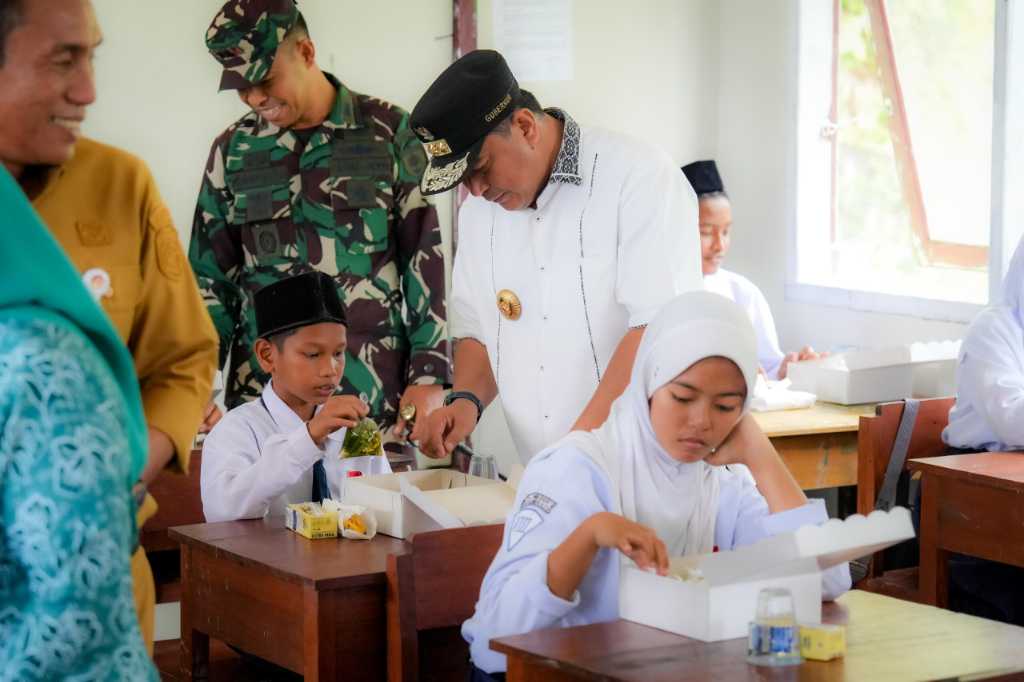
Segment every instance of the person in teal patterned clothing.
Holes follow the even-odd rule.
[[[251,353],[256,337],[251,296],[266,285],[297,274],[318,270],[333,277],[341,291],[349,317],[349,349],[341,389],[366,401],[374,418],[401,433],[404,425],[397,412],[411,404],[421,416],[441,405],[442,387],[448,380],[444,258],[436,210],[420,192],[419,182],[427,161],[423,147],[409,126],[409,113],[380,99],[355,92],[317,66],[315,48],[303,18],[293,0],[229,0],[215,17],[206,35],[207,48],[223,68],[219,89],[234,91],[251,110],[215,139],[205,168],[195,213],[189,257],[220,339],[221,365],[231,356],[225,375],[225,403],[229,409],[259,396],[267,378]]]
[[[133,487],[145,463],[147,434],[133,361],[108,319],[84,287],[78,274],[33,211],[12,176],[0,167],[0,211],[5,217],[0,237],[0,385],[0,682],[69,679],[80,680],[158,680],[157,672],[146,652],[136,614],[129,563],[137,536]]]

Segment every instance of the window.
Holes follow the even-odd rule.
[[[968,321],[989,298],[996,281],[989,271],[991,261],[999,274],[1007,256],[1001,236],[1004,150],[1005,87],[1008,80],[1006,33],[1009,9],[1003,0],[802,0],[799,10],[797,64],[795,258],[790,267],[786,296],[793,299],[953,320]]]

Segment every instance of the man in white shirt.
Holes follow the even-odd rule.
[[[644,325],[662,305],[681,292],[701,288],[696,230],[679,230],[679,220],[696,226],[697,199],[667,155],[651,146],[608,131],[580,127],[568,114],[557,109],[542,109],[531,94],[521,89],[499,53],[483,50],[468,53],[440,75],[416,105],[410,123],[432,158],[420,184],[424,194],[437,194],[464,183],[471,194],[459,213],[459,236],[450,301],[456,345],[454,387],[444,407],[429,414],[424,452],[441,457],[472,432],[482,411],[499,393],[512,435],[523,463],[572,429],[591,429],[604,422],[612,402],[626,386]]]
[[[287,504],[340,497],[343,479],[351,472],[363,474],[391,473],[385,455],[340,458],[345,431],[367,415],[368,407],[359,397],[334,395],[343,376],[347,338],[345,312],[334,280],[324,273],[312,272],[278,281],[258,291],[254,297],[258,339],[253,350],[262,368],[272,376],[258,400],[245,403],[227,412],[204,441],[200,483],[204,514],[209,522],[283,515]]]
[[[758,287],[746,277],[723,268],[721,264],[730,247],[732,224],[731,204],[714,160],[704,160],[688,164],[681,169],[699,198],[699,228],[704,288],[734,301],[746,311],[756,331],[760,367],[769,380],[785,379],[789,362],[815,359],[822,356],[808,345],[799,352],[785,353],[781,350],[773,317],[767,301]]]

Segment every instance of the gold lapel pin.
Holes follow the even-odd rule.
[[[505,318],[513,321],[520,319],[522,312],[522,305],[518,296],[510,290],[503,289],[498,292],[496,301],[498,309]]]

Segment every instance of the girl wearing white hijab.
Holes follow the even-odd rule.
[[[946,444],[957,448],[974,450],[1007,451],[1024,449],[1024,310],[1024,240],[1016,248],[1004,281],[1002,301],[982,311],[969,327],[961,347],[956,379],[957,387],[956,403],[949,416],[949,423],[942,435]]]
[[[614,404],[607,423],[593,432],[573,432],[534,458],[525,470],[500,548],[484,580],[474,616],[461,629],[470,646],[476,680],[500,679],[506,658],[488,648],[490,639],[551,627],[579,625],[618,618],[619,565],[623,554],[641,567],[667,572],[668,557],[733,549],[800,526],[824,522],[828,518],[821,499],[809,502],[767,439],[747,412],[757,371],[756,337],[748,317],[735,303],[710,292],[688,292],[668,303],[647,327],[638,350],[629,387]],[[849,571],[845,564],[825,572],[824,593],[830,600],[850,588]],[[749,467],[749,474],[724,466],[736,463]]]

